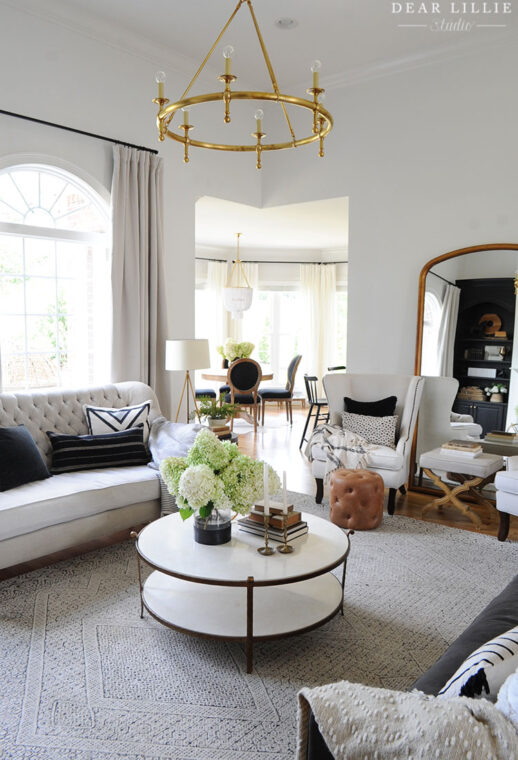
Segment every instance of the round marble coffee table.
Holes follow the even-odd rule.
[[[253,656],[253,642],[305,632],[324,624],[339,612],[343,613],[343,597],[347,559],[350,548],[349,534],[326,520],[303,512],[302,517],[308,524],[308,533],[292,542],[295,552],[285,555],[277,552],[269,556],[260,555],[256,549],[263,544],[261,537],[241,531],[233,522],[231,542],[218,546],[206,546],[194,542],[192,521],[183,522],[177,512],[159,519],[145,527],[135,540],[139,559],[139,577],[142,618],[144,608],[160,623],[180,631],[202,637],[241,641],[246,643],[247,672],[252,672]],[[140,560],[155,569],[143,584]],[[343,568],[341,581],[330,571],[342,564]]]

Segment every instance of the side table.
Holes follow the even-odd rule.
[[[444,504],[451,504],[472,521],[478,530],[481,526],[481,518],[470,509],[469,503],[464,502],[459,499],[460,494],[469,494],[478,503],[484,506],[495,506],[480,493],[483,487],[494,479],[496,472],[504,466],[503,457],[495,455],[483,453],[473,458],[462,455],[444,454],[437,448],[421,455],[419,464],[430,479],[443,491],[445,495],[434,500],[423,508],[422,515],[436,507],[441,510]],[[445,473],[460,484],[453,488],[438,475],[434,471]]]

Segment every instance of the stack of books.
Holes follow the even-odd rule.
[[[462,440],[451,440],[441,445],[440,453],[444,455],[451,456],[450,455],[463,457],[474,458],[480,455],[483,450],[481,445],[478,441]]]
[[[518,442],[518,435],[517,433],[502,431],[493,431],[486,434],[486,440],[490,441],[511,443]]]
[[[270,507],[269,526],[269,538],[273,541],[284,542],[284,519],[286,522],[286,540],[289,542],[307,533],[308,529],[307,523],[301,519],[301,513],[294,510],[293,505],[288,505],[288,515],[283,515],[282,504],[271,503]],[[240,530],[260,536],[264,536],[265,532],[264,517],[264,507],[262,503],[256,503],[248,516],[238,519],[238,523]]]
[[[230,425],[222,423],[220,426],[215,426],[209,428],[215,435],[222,439],[225,439],[225,437],[230,437]]]

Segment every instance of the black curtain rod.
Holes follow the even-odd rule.
[[[316,264],[324,266],[334,264],[347,264],[348,260],[342,261],[321,262],[301,261],[294,261],[250,260],[242,260],[242,263],[270,264]],[[212,262],[228,263],[227,259],[206,258],[202,257],[195,257],[196,260]]]
[[[116,144],[156,154],[158,154],[158,150],[136,145],[116,139],[71,127],[24,115],[0,109],[0,114],[36,123],[70,132]]]
[[[452,282],[434,272],[430,271],[429,274],[431,274],[437,277],[447,283],[453,286],[456,284]]]

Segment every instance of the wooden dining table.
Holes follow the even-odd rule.
[[[201,377],[206,380],[217,381],[222,382],[226,382],[228,369],[226,368],[210,368],[205,370],[201,373]],[[262,367],[262,376],[261,381],[268,381],[273,379],[273,373],[271,368],[265,366],[264,369]]]

